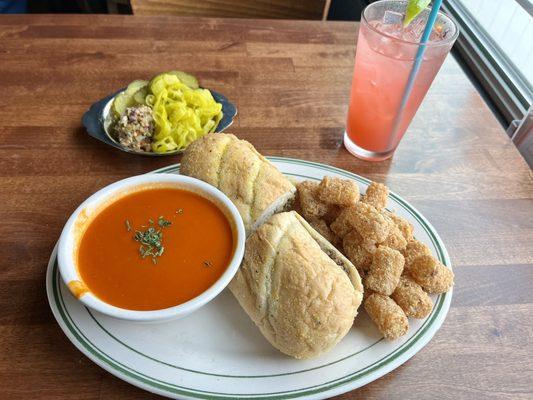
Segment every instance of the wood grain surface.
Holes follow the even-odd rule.
[[[131,6],[134,15],[163,15],[209,17],[258,18],[283,19],[308,19],[313,20],[326,19],[330,4],[330,0],[209,0],[205,1],[191,0],[131,0]]]
[[[156,397],[117,379],[98,367],[74,348],[57,325],[46,302],[45,273],[48,258],[68,216],[89,194],[116,180],[178,162],[180,157],[146,158],[120,152],[89,137],[81,125],[81,116],[90,104],[135,79],[144,78],[165,70],[182,69],[197,75],[203,84],[223,93],[237,104],[239,112],[231,131],[254,144],[263,154],[300,158],[333,165],[385,183],[417,207],[437,229],[449,250],[456,273],[456,285],[450,313],[441,329],[423,350],[395,371],[361,389],[342,395],[337,399],[532,399],[533,393],[533,181],[531,171],[453,58],[449,56],[392,160],[373,164],[355,159],[343,148],[342,139],[352,73],[357,25],[353,23],[276,21],[124,16],[0,16],[0,399],[147,399]]]

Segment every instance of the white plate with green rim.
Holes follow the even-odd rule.
[[[187,399],[323,399],[355,389],[375,380],[401,365],[425,346],[443,323],[451,302],[452,292],[433,297],[434,305],[432,313],[424,320],[410,320],[410,332],[400,339],[390,342],[384,340],[362,309],[350,332],[332,351],[314,360],[295,360],[280,353],[266,341],[227,289],[208,305],[184,319],[165,323],[145,324],[132,323],[107,317],[86,308],[72,296],[59,277],[55,249],[47,270],[47,293],[51,308],[61,328],[76,347],[97,364],[119,378],[148,391],[172,398]],[[436,231],[422,215],[398,195],[390,193],[388,208],[412,222],[415,236],[430,247],[434,256],[451,269],[451,263],[446,250]],[[301,160],[276,157],[269,158],[285,175],[299,180],[308,179],[319,180],[326,175],[354,179],[363,193],[369,184],[368,180],[352,173],[325,165]],[[153,172],[179,173],[179,165],[173,165]]]

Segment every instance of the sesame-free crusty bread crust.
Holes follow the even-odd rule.
[[[204,181],[216,187],[226,194],[235,205],[242,217],[248,235],[253,231],[274,213],[282,210],[289,201],[294,197],[295,189],[294,185],[282,174],[247,141],[241,140],[231,134],[212,133],[206,135],[190,144],[183,156],[181,166],[181,173]]]
[[[362,285],[356,270],[339,252],[293,211],[273,215],[248,238],[244,258],[239,270],[230,284],[229,288],[247,313],[270,343],[282,352],[299,359],[311,358],[329,350],[344,337],[352,325],[362,298]],[[327,253],[335,254],[335,262]],[[336,263],[347,264],[341,266]]]

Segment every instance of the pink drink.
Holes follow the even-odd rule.
[[[459,33],[454,23],[444,15],[440,14],[426,48],[421,66],[404,109],[400,110],[400,105],[418,47],[418,41],[424,28],[428,12],[424,12],[404,30],[401,23],[383,24],[382,19],[385,11],[392,10],[394,15],[405,10],[406,1],[380,1],[367,7],[362,16],[357,45],[354,73],[344,142],[347,149],[356,156],[371,160],[382,160],[390,157],[399,143]]]

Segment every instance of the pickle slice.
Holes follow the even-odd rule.
[[[138,89],[133,96],[134,102],[138,105],[145,105],[146,103],[145,99],[148,94],[149,88],[147,83],[146,85]]]
[[[187,86],[192,89],[196,89],[199,88],[199,84],[197,79],[194,76],[182,71],[170,71],[154,76],[150,82],[149,86],[151,87],[152,83],[159,77],[163,75],[171,75],[176,76],[179,80],[181,82]]]
[[[138,90],[145,86],[147,86],[149,82],[145,80],[135,80],[130,83],[124,92],[130,95],[134,95]]]
[[[125,92],[120,92],[114,99],[111,108],[114,115],[117,119],[124,115],[126,108],[131,107],[135,105],[135,101],[132,95],[129,95]]]
[[[192,75],[189,74],[182,71],[171,71],[167,73],[178,77],[182,83],[183,83],[192,89],[196,89],[199,88],[199,84],[197,78]]]
[[[130,83],[126,89],[126,90],[120,93],[114,98],[111,109],[115,117],[120,118],[120,116],[124,115],[126,108],[135,106],[136,105],[145,104],[145,99],[148,92],[148,81],[142,80],[137,80]]]

